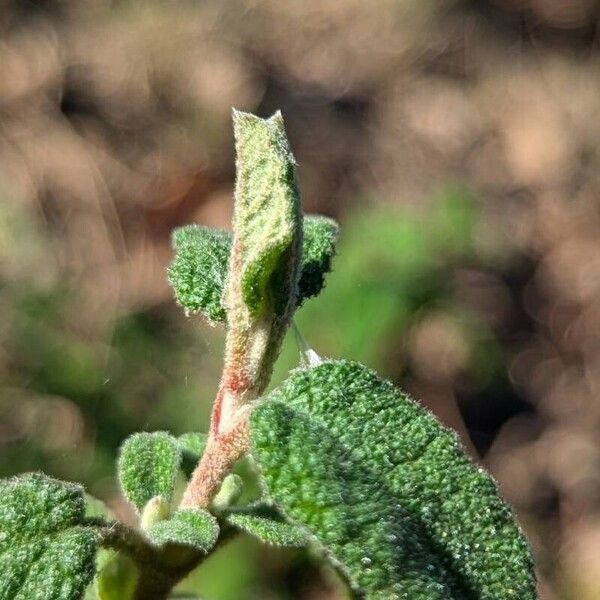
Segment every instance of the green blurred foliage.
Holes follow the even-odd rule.
[[[342,223],[336,259],[324,290],[316,301],[307,303],[297,314],[295,321],[310,347],[323,357],[351,359],[375,367],[385,375],[397,378],[407,374],[406,354],[409,328],[430,313],[446,313],[456,322],[469,347],[468,375],[483,386],[502,371],[500,350],[492,332],[477,316],[464,308],[456,297],[453,279],[456,267],[474,264],[478,260],[474,245],[474,235],[478,220],[477,203],[467,189],[452,187],[443,191],[428,207],[414,208],[381,207],[358,210]],[[298,351],[292,335],[288,336],[273,382],[277,384],[298,361]]]

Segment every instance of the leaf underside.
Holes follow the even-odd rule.
[[[83,489],[79,486],[60,482],[40,474],[29,474],[10,479],[0,481],[0,600],[79,600],[94,576],[97,538],[94,528],[86,525]]]
[[[442,426],[433,416],[366,367],[347,361],[334,361],[295,373],[256,408],[251,419],[252,450],[271,496],[289,518],[303,524],[322,543],[352,584],[369,598],[424,600],[532,600],[537,597],[530,549],[488,474],[471,463],[460,447],[457,435]]]
[[[142,432],[130,436],[124,443],[121,449],[118,464],[118,473],[122,490],[127,499],[140,511],[153,498],[159,496],[167,502],[171,500],[176,476],[181,460],[181,451],[176,439],[164,432],[156,432],[150,433]]]
[[[222,300],[232,243],[232,233],[196,225],[188,225],[175,230],[173,237],[173,244],[176,254],[168,270],[168,280],[174,291],[177,302],[190,314],[202,313],[211,323],[224,322],[226,317]],[[324,286],[326,274],[330,271],[338,232],[337,224],[331,218],[315,215],[304,216],[303,253],[296,305],[300,306],[306,299],[316,296]]]
[[[305,533],[296,525],[291,523],[274,507],[263,502],[258,502],[254,504],[232,510],[226,516],[226,522],[269,545],[288,547],[301,547],[306,545],[308,541]]]

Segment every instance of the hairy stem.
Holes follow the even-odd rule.
[[[181,508],[189,508],[193,507],[208,508],[213,497],[217,493],[222,482],[235,462],[247,451],[249,442],[248,435],[248,418],[251,406],[247,405],[238,411],[234,425],[223,433],[211,429],[207,445],[198,465],[194,471],[185,492],[180,505]]]
[[[212,412],[211,425],[207,447],[185,491],[181,506],[207,508],[233,464],[248,448],[248,409],[266,388],[285,333],[295,309],[301,261],[303,234],[299,197],[294,174],[294,161],[288,146],[281,115],[277,114],[267,121],[242,113],[234,112],[234,129],[236,144],[236,178],[234,220],[234,233],[223,300],[227,317],[227,328],[223,374]]]
[[[248,325],[245,319],[233,319],[227,331],[224,367],[221,383],[213,407],[209,437],[204,453],[189,482],[181,502],[181,508],[201,507],[208,508],[212,499],[217,492],[224,478],[230,471],[233,465],[249,448],[248,417],[254,402],[263,392],[269,382],[284,332],[289,322],[287,313],[283,318],[273,317]],[[235,318],[235,311],[229,312]]]
[[[230,471],[233,465],[249,448],[248,418],[254,402],[264,391],[271,377],[273,366],[279,351],[283,334],[289,324],[289,315],[262,322],[246,328],[243,324],[229,327],[227,334],[224,371],[219,389],[213,407],[209,437],[204,453],[189,482],[181,503],[181,508],[201,507],[208,508],[212,499],[217,492],[224,478]]]

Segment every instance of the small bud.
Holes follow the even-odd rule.
[[[159,496],[155,496],[147,503],[143,509],[140,522],[141,529],[147,531],[157,523],[168,518],[170,514],[170,510],[169,503]]]

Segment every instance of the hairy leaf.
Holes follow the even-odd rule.
[[[84,492],[80,486],[58,481],[39,474],[28,474],[11,479],[0,481],[0,600],[75,600],[80,599],[94,575],[97,538],[95,529],[86,524]]]
[[[189,225],[174,230],[172,242],[176,254],[168,270],[168,280],[174,291],[177,302],[189,313],[201,313],[212,323],[225,321],[225,311],[222,301],[222,297],[231,248],[231,232],[195,225]]]
[[[289,522],[274,506],[261,502],[250,505],[232,510],[226,514],[226,521],[237,528],[267,544],[288,547],[300,547],[307,544],[307,535],[296,525]]]
[[[179,446],[174,438],[165,432],[148,433],[144,432],[132,435],[124,443],[121,448],[118,464],[118,473],[122,490],[127,499],[140,511],[153,497],[160,496],[169,503],[172,497],[176,474],[181,460],[181,454]]]
[[[155,545],[162,546],[168,544],[173,544],[181,546],[186,546],[208,553],[215,543],[219,533],[218,521],[208,512],[201,509],[185,509],[177,512],[169,519],[155,524],[148,533],[148,537]]]
[[[301,305],[305,299],[318,295],[324,286],[325,276],[331,269],[332,260],[335,253],[335,246],[339,231],[337,223],[329,218],[317,215],[309,215],[304,218],[303,225],[304,229],[303,236],[302,262],[300,279],[298,283],[298,291],[297,306]]]
[[[173,288],[177,302],[189,313],[201,313],[211,322],[224,322],[226,318],[223,302],[223,294],[232,242],[232,233],[196,225],[188,225],[176,230],[173,236],[173,244],[176,254],[168,270],[168,280]],[[301,271],[296,302],[298,307],[307,299],[317,295],[324,286],[325,275],[330,271],[338,233],[337,223],[331,219],[318,215],[307,215],[303,221],[304,232],[303,237]]]
[[[293,409],[278,401],[269,401],[256,409],[253,418],[254,453],[273,499],[292,520],[299,523],[324,545],[332,562],[338,566],[355,589],[367,593],[367,597],[391,600],[405,597],[414,600],[466,600],[467,596],[460,593],[457,583],[419,534],[418,528],[407,518],[389,489],[363,468],[326,428],[308,414]]]
[[[507,506],[500,500],[494,482],[482,469],[475,467],[463,452],[455,434],[442,426],[432,415],[366,367],[346,361],[334,361],[296,372],[253,413],[251,432],[255,455],[272,497],[291,518],[304,524],[326,546],[351,581],[371,598],[510,600],[530,600],[536,597],[531,553]]]
[[[289,148],[282,117],[279,111],[267,120],[247,113],[234,111],[233,117],[236,152],[236,175],[234,226],[235,235],[226,301],[229,310],[235,311],[241,296],[245,307],[251,317],[257,319],[269,311],[282,318],[294,304],[299,265],[302,227],[299,195],[295,180],[294,159]]]

